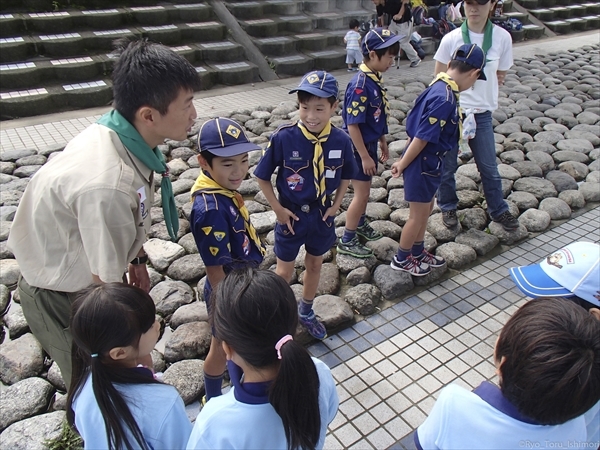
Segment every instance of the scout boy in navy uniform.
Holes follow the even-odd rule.
[[[237,190],[248,173],[248,152],[262,149],[257,145],[250,143],[242,127],[233,120],[226,118],[216,118],[205,122],[199,132],[198,143],[200,150],[198,158],[201,172],[192,189],[193,206],[190,216],[190,226],[200,254],[206,267],[207,278],[204,289],[204,299],[210,311],[211,290],[234,268],[247,264],[258,266],[262,262],[265,250],[255,229],[250,222],[249,214],[242,197]],[[207,400],[221,394],[221,386],[226,363],[226,357],[219,341],[213,336],[208,354],[204,363],[204,375]]]
[[[369,198],[372,178],[377,172],[377,161],[385,162],[389,155],[387,144],[384,136],[388,133],[387,118],[389,114],[389,106],[385,89],[382,83],[382,72],[387,71],[394,62],[394,57],[398,55],[400,36],[382,28],[374,28],[367,33],[362,42],[363,64],[359,65],[359,70],[349,83],[346,90],[342,112],[344,123],[354,145],[354,153],[358,169],[357,173],[352,182],[354,196],[346,214],[346,222],[344,234],[337,246],[337,252],[360,258],[369,258],[373,251],[359,242],[358,236],[370,241],[380,239],[382,234],[374,230],[365,219],[366,206]],[[381,149],[381,158],[376,157],[378,142]]]
[[[264,194],[277,216],[274,251],[277,257],[277,273],[289,282],[295,267],[295,260],[300,248],[304,244],[306,249],[303,297],[299,305],[299,320],[313,337],[320,339],[326,338],[326,329],[317,319],[312,308],[320,277],[323,255],[332,247],[336,239],[333,220],[356,169],[351,142],[347,134],[331,125],[330,119],[338,104],[338,82],[332,75],[323,71],[314,71],[305,75],[297,88],[289,93],[297,93],[300,109],[300,120],[297,124],[284,125],[274,132],[266,150],[254,173]],[[275,196],[270,180],[274,170],[278,169],[276,183],[279,199]],[[335,194],[333,201],[329,198],[334,190]]]

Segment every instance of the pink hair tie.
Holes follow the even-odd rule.
[[[288,334],[284,336],[276,343],[275,348],[277,352],[278,358],[278,359],[282,359],[282,356],[280,351],[282,347],[286,342],[294,340],[292,336]]]

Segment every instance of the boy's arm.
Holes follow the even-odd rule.
[[[299,219],[295,214],[288,209],[282,206],[275,195],[273,187],[270,181],[257,178],[257,181],[261,190],[275,213],[279,223],[287,225],[289,231],[293,234],[295,234],[291,223],[291,219],[298,221]]]
[[[399,161],[397,161],[392,165],[391,170],[393,177],[399,177],[409,164],[415,159],[428,143],[428,142],[423,140],[419,138],[413,138],[410,142],[407,149]]]
[[[328,208],[323,216],[323,221],[326,221],[328,217],[335,216],[340,207],[345,194],[349,185],[350,181],[349,179],[342,179],[339,186],[336,190],[335,196],[331,207]]]
[[[364,143],[362,135],[358,124],[350,124],[346,127],[348,128],[348,132],[356,150],[359,154],[361,158],[363,171],[365,175],[372,176],[376,174],[377,167],[375,163],[369,154]]]
[[[379,142],[381,151],[381,155],[379,159],[379,161],[383,163],[389,159],[389,151],[387,142],[384,135],[379,138]]]
[[[206,266],[206,272],[208,280],[212,288],[215,289],[218,284],[225,278],[225,273],[222,264],[218,266]]]

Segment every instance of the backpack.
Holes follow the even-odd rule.
[[[440,40],[455,27],[452,23],[453,28],[452,29],[450,24],[447,20],[443,19],[439,19],[434,25],[433,30],[434,38],[440,39]]]
[[[360,25],[358,30],[362,40],[363,37],[364,38],[367,33],[373,28],[375,28],[374,20],[370,20],[372,21],[363,21]]]
[[[426,57],[426,54],[424,50],[421,45],[421,43],[411,39],[410,42],[411,46],[413,47],[420,59],[422,59]]]
[[[412,13],[412,18],[414,25],[422,25],[427,14],[425,7],[421,6],[417,6],[413,8]]]

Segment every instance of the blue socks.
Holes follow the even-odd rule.
[[[344,231],[344,233],[341,239],[342,243],[346,243],[353,239],[356,235],[356,230],[352,230],[352,231],[345,228]]]
[[[313,302],[313,301],[308,302],[307,300],[303,299],[302,299],[299,304],[299,314],[303,316],[307,316],[310,312],[312,310]]]
[[[206,395],[206,399],[207,401],[214,397],[222,395],[222,389],[221,391],[222,382],[224,374],[216,376],[209,375],[204,371],[204,379]]]
[[[364,225],[366,216],[364,215],[366,214],[362,214],[359,220],[358,227],[362,227]]]
[[[397,261],[400,262],[405,261],[411,253],[411,250],[406,250],[399,247],[396,256]]]
[[[411,252],[414,257],[421,255],[424,249],[424,241],[419,241],[421,242],[416,242],[413,244]]]

